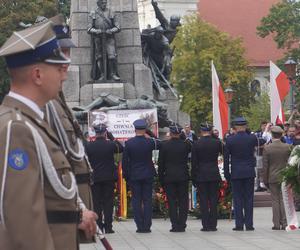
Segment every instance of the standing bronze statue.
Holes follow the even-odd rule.
[[[107,8],[107,0],[97,0],[97,4],[98,8],[94,11],[91,11],[89,17],[88,32],[92,37],[92,63],[91,78],[94,80],[98,80],[103,81],[108,80],[119,81],[120,79],[117,72],[117,58],[115,37],[114,34],[120,32],[120,24],[119,24],[115,14],[111,9]]]

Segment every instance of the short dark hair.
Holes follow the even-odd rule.
[[[276,139],[280,139],[282,137],[282,133],[277,133],[271,132],[273,138]]]
[[[265,120],[263,121],[261,121],[260,125],[263,125],[269,123]]]

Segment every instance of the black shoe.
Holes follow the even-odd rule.
[[[200,231],[204,232],[208,232],[211,231],[207,228],[203,228],[201,229],[200,230]]]
[[[178,229],[176,228],[172,228],[168,231],[173,232],[178,232]]]
[[[105,232],[105,234],[111,234],[115,233],[115,231],[111,229],[106,229]]]
[[[145,229],[144,228],[143,233],[151,233],[151,230],[149,229]]]
[[[185,228],[179,228],[178,227],[177,232],[185,232]]]
[[[280,230],[280,227],[276,227],[274,226],[273,225],[272,230]]]
[[[246,231],[254,231],[256,229],[253,227],[246,227]]]
[[[259,186],[255,191],[256,192],[261,192],[265,191],[265,189]]]
[[[212,228],[210,229],[208,230],[210,231],[217,231],[217,228]]]
[[[235,231],[243,231],[243,228],[241,227],[236,227],[231,230]]]
[[[143,230],[142,229],[138,229],[137,228],[136,233],[143,233]]]

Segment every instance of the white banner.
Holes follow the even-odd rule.
[[[157,133],[158,129],[158,125],[157,110],[155,109],[142,109],[140,110],[112,110],[106,111],[94,110],[90,112],[88,117],[89,131],[91,131],[93,126],[101,124],[105,124],[108,128],[108,130],[112,133],[115,138],[124,139],[130,138],[135,136],[135,130],[133,124],[134,121],[138,119],[146,119],[149,129]]]
[[[294,203],[293,193],[292,188],[288,187],[284,181],[281,185],[283,200],[287,223],[286,231],[297,230],[298,228],[298,221]]]

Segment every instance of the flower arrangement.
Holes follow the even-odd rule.
[[[300,194],[300,145],[298,145],[294,147],[292,151],[289,159],[286,168],[283,169],[281,173],[282,177],[282,182],[286,182],[287,185],[290,185],[295,193]]]
[[[224,180],[220,182],[219,194],[218,207],[218,214],[220,218],[229,218],[231,213],[232,205],[232,197],[231,188],[227,181]]]

